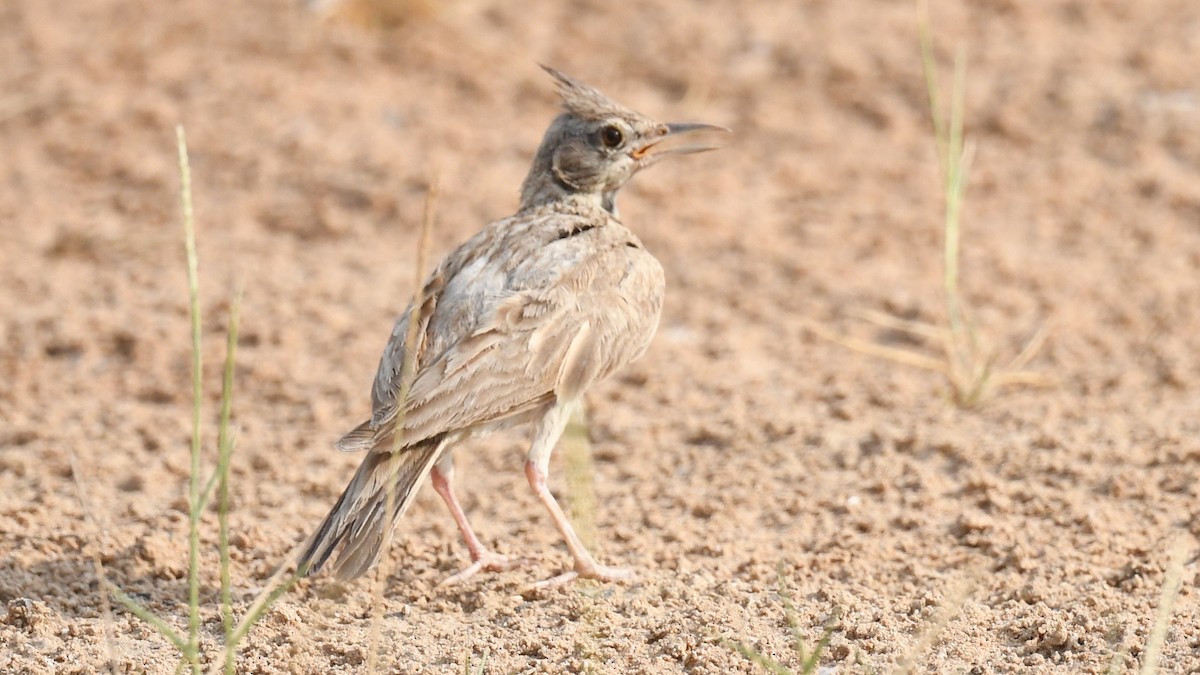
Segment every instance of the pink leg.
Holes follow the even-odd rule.
[[[534,588],[551,588],[567,583],[577,578],[584,578],[602,581],[612,581],[627,580],[633,577],[632,569],[606,566],[597,563],[581,541],[546,485],[546,474],[540,471],[533,461],[527,461],[526,466],[527,479],[540,500],[547,509],[563,537],[574,560],[574,569],[534,584]]]
[[[573,409],[572,405],[560,405],[548,412],[537,432],[525,466],[526,476],[531,487],[539,499],[549,512],[557,528],[561,533],[574,560],[574,569],[535,584],[534,588],[552,588],[570,582],[577,578],[583,578],[605,581],[627,580],[634,577],[631,569],[605,566],[596,562],[582,542],[546,484],[547,471],[550,453],[563,431]]]
[[[453,473],[453,465],[448,452],[434,466],[431,473],[433,487],[448,507],[461,533],[470,555],[472,564],[441,582],[441,585],[450,585],[463,581],[481,571],[495,572],[508,570],[527,563],[527,560],[513,558],[490,551],[479,540],[469,523],[457,499],[452,487]]]

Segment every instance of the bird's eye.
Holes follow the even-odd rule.
[[[620,146],[624,140],[624,134],[616,125],[607,125],[600,130],[600,139],[604,146],[611,149]]]

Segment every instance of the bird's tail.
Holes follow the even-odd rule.
[[[444,445],[444,439],[435,436],[393,453],[381,448],[374,449],[368,454],[338,501],[306,544],[297,562],[297,568],[311,575],[319,572],[336,551],[332,568],[338,581],[350,581],[362,575],[374,565],[382,552],[384,538],[414,499],[420,486],[436,461]],[[388,515],[389,498],[392,511]]]

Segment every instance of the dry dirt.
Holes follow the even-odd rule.
[[[361,5],[327,19],[290,2],[0,2],[0,672],[97,672],[111,651],[122,670],[173,673],[179,657],[154,630],[121,609],[104,619],[92,550],[114,582],[179,628],[186,622],[186,499],[191,401],[187,296],[173,127],[185,124],[192,152],[204,312],[206,471],[211,468],[226,309],[237,287],[245,290],[237,376],[232,571],[239,614],[278,562],[332,505],[360,458],[336,453],[330,443],[369,412],[369,384],[388,330],[410,294],[425,186],[435,172],[443,189],[433,253],[440,256],[490,220],[511,213],[525,166],[558,104],[538,61],[558,67],[659,118],[715,122],[736,130],[731,148],[654,168],[622,193],[622,216],[664,263],[670,286],[662,326],[646,357],[589,397],[598,557],[639,570],[636,583],[525,592],[569,562],[563,544],[523,480],[524,434],[499,434],[456,452],[466,508],[486,543],[536,558],[532,567],[437,588],[466,558],[451,519],[429,489],[398,528],[384,600],[383,662],[389,672],[455,672],[487,655],[486,672],[756,672],[724,640],[742,640],[796,668],[782,589],[794,600],[796,625],[809,644],[833,630],[821,665],[839,672],[883,672],[910,655],[921,672],[1097,672],[1140,665],[1174,541],[1184,540],[1189,560],[1163,653],[1164,672],[1200,670],[1196,555],[1200,504],[1200,5],[1190,0],[933,3],[942,80],[947,83],[956,44],[968,45],[967,126],[977,145],[965,216],[964,287],[983,334],[1008,358],[1045,321],[1050,337],[1030,366],[1055,386],[1003,392],[975,411],[954,407],[939,376],[857,353],[814,335],[809,322],[902,348],[937,349],[852,318],[864,309],[941,322],[940,198],[912,2],[458,2]],[[321,576],[288,593],[241,647],[241,672],[365,672],[373,584],[339,585]],[[203,636],[209,656],[219,643],[215,514],[204,516]],[[566,493],[563,457],[555,458],[552,484]]]

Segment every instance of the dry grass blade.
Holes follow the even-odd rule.
[[[928,370],[950,376],[950,372],[946,362],[905,349],[885,346],[877,343],[840,334],[814,322],[807,322],[806,327],[814,333],[825,339],[853,350],[894,361],[898,363]]]
[[[198,258],[197,254],[191,186],[190,165],[184,130],[180,124],[176,129],[181,184],[180,199],[185,235],[192,347],[192,382],[193,388],[191,460],[189,482],[188,599],[189,612],[187,649],[184,654],[190,661],[192,672],[196,675],[200,672],[199,651],[199,567],[199,521],[201,514],[201,423],[202,389],[201,311],[199,302]]]
[[[1181,591],[1183,573],[1188,550],[1185,540],[1181,537],[1173,546],[1170,561],[1167,567],[1154,622],[1144,652],[1140,675],[1152,675],[1158,671],[1158,666],[1176,602]]]
[[[282,569],[272,576],[265,588],[256,599],[233,632],[231,640],[235,647],[247,635],[250,629],[273,604],[280,597],[293,587],[307,572],[307,567],[301,567],[285,582],[280,585],[279,580],[286,575],[286,568]],[[217,671],[214,667],[213,672]]]
[[[951,585],[944,602],[934,619],[928,623],[919,635],[916,643],[900,661],[893,671],[894,675],[903,675],[912,672],[919,657],[935,645],[943,631],[958,614],[970,596],[976,584],[977,577],[973,576],[959,580]]]
[[[485,648],[476,667],[472,662],[472,654],[468,653],[464,664],[463,675],[483,675],[486,671],[486,665],[491,652]]]
[[[1020,373],[1041,349],[1047,339],[1049,332],[1049,326],[1048,322],[1044,322],[1027,342],[1022,350],[1010,363],[1006,369],[1007,373]],[[1044,379],[1049,382],[1049,377]]]
[[[82,482],[80,465],[73,450],[67,445],[66,452],[81,509],[95,536],[91,550],[92,565],[101,590],[100,595],[101,611],[104,622],[104,643],[109,669],[114,675],[118,672],[117,655],[114,640],[114,619],[108,595],[104,590],[110,586],[101,558],[100,549],[103,534],[94,516]]]
[[[241,293],[235,295],[230,307],[218,437],[218,505],[221,602],[221,613],[227,659],[226,668],[227,675],[234,675],[234,651],[237,643],[233,641],[234,622],[232,607],[232,585],[230,573],[228,514],[230,506],[229,489],[229,473],[234,441],[230,428],[232,409],[232,396],[240,313]]]
[[[229,642],[234,648],[218,654],[209,668],[208,673],[215,675],[227,669],[236,651],[236,646],[248,635],[249,631],[273,604],[307,574],[307,566],[302,566],[289,576],[287,565],[280,567],[269,579],[232,632]],[[288,577],[286,581],[280,582],[284,577]]]
[[[745,641],[721,640],[725,646],[739,653],[744,658],[774,675],[811,675],[819,670],[820,658],[831,641],[840,612],[835,608],[824,628],[821,637],[810,652],[806,647],[796,614],[794,603],[787,589],[786,581],[781,564],[779,571],[779,593],[784,606],[785,618],[792,633],[793,647],[800,662],[800,670],[794,671],[783,664],[763,654]]]
[[[904,319],[885,312],[869,309],[851,309],[846,312],[851,317],[859,319],[885,329],[894,330],[930,340],[941,341],[945,339],[946,330],[934,324],[915,320]]]
[[[412,304],[414,310],[410,315],[405,338],[405,360],[403,364],[397,401],[398,417],[396,421],[396,429],[403,428],[403,411],[411,386],[416,374],[416,347],[419,337],[419,321],[420,309],[424,302],[424,281],[439,190],[439,182],[436,176],[431,180],[427,190],[421,237],[418,249],[415,270],[415,289]],[[367,660],[367,672],[372,675],[378,671],[379,655],[384,606],[383,590],[389,573],[387,552],[390,546],[393,528],[386,525],[380,549],[384,552],[379,563],[372,590],[373,606]],[[394,461],[388,478],[385,513],[394,513],[396,479],[399,463]],[[402,434],[396,432],[392,452],[394,458],[401,450]]]
[[[589,549],[595,542],[595,521],[596,501],[594,485],[594,475],[595,469],[586,416],[581,408],[572,417],[568,424],[560,442],[566,467],[565,471],[570,502],[571,519],[581,540]]]
[[[193,385],[191,463],[189,481],[189,559],[188,630],[186,638],[178,634],[160,618],[143,608],[114,586],[108,585],[108,590],[133,613],[155,627],[181,651],[182,659],[179,670],[189,669],[194,673],[200,673],[201,663],[199,632],[200,616],[199,593],[200,556],[199,547],[199,529],[201,516],[215,487],[218,495],[218,506],[222,621],[225,635],[225,649],[217,657],[212,672],[234,672],[233,658],[236,646],[265,609],[296,582],[297,576],[281,587],[264,590],[245,618],[235,627],[233,623],[230,563],[228,547],[229,471],[234,442],[231,431],[232,395],[240,305],[240,292],[231,305],[218,434],[218,464],[214,475],[205,483],[201,478],[201,443],[200,426],[202,398],[201,321],[200,313],[198,261],[191,191],[190,167],[184,130],[180,125],[176,130],[181,184],[180,194],[187,260],[192,347]]]

